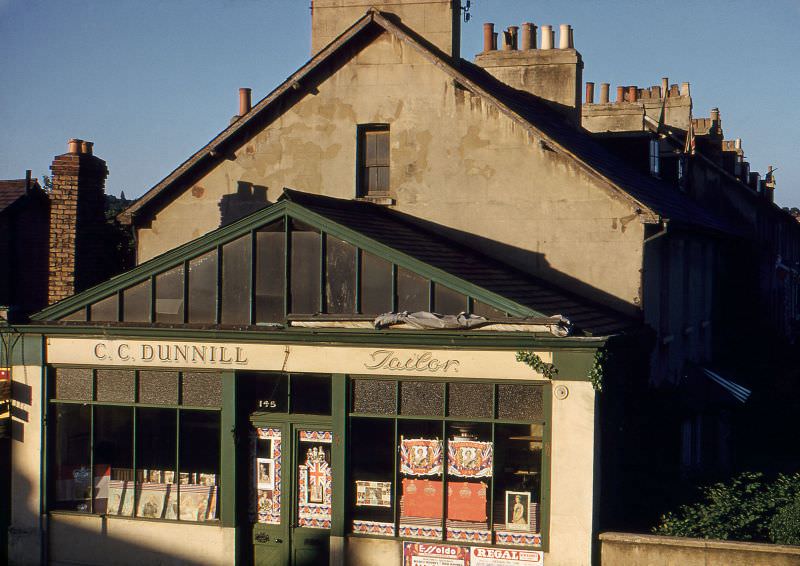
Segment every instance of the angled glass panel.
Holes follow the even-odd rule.
[[[118,296],[116,293],[91,305],[90,310],[90,316],[92,321],[103,322],[114,322],[118,321]]]
[[[397,273],[398,312],[408,311],[410,313],[429,310],[429,282],[428,280],[402,268],[398,268]]]
[[[222,259],[223,263],[222,278],[222,310],[221,323],[226,324],[250,324],[250,300],[251,278],[250,270],[251,258],[251,240],[249,236],[245,236],[223,246]]]
[[[317,314],[320,310],[320,280],[321,252],[320,233],[315,229],[293,220],[291,234],[291,314]]]
[[[501,319],[506,318],[508,315],[504,312],[491,306],[477,300],[473,300],[472,313],[478,316],[481,316],[490,320]]]
[[[366,252],[361,253],[361,275],[360,279],[361,303],[361,313],[375,315],[392,312],[392,263]]]
[[[355,286],[356,264],[356,248],[350,244],[331,236],[326,236],[326,312],[332,314],[350,314],[355,312],[355,305],[356,291]]]
[[[130,322],[145,323],[150,322],[151,308],[151,283],[149,279],[123,291],[123,321]]]
[[[183,323],[184,318],[183,313],[184,300],[183,293],[183,287],[184,271],[182,265],[156,276],[156,322],[169,323]]]
[[[218,262],[216,250],[214,250],[194,259],[189,262],[188,288],[188,323],[208,323],[212,324],[216,322],[217,275],[218,267]]]
[[[82,322],[86,321],[86,307],[81,307],[80,309],[63,317],[59,320],[63,321],[74,322]]]
[[[280,221],[262,228],[256,232],[256,270],[255,309],[256,323],[283,322],[285,317],[284,310],[285,276],[285,245],[284,222]]]
[[[442,314],[455,315],[467,311],[467,297],[464,295],[439,284],[434,284],[434,300],[435,312]]]

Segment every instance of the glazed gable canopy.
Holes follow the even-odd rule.
[[[169,325],[237,328],[283,326],[291,320],[371,319],[390,312],[434,312],[444,315],[473,314],[491,319],[566,317],[577,329],[593,335],[611,335],[633,325],[632,321],[609,309],[595,305],[413,223],[407,216],[374,204],[312,195],[286,189],[279,202],[153,259],[98,286],[46,308],[32,318],[37,322],[130,325]]]

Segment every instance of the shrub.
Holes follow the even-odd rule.
[[[792,516],[790,510],[800,498],[800,474],[780,475],[772,482],[767,481],[762,473],[745,472],[727,482],[701,488],[702,499],[697,503],[682,506],[675,512],[670,512],[662,516],[659,525],[653,529],[654,534],[728,540],[739,540],[768,541],[773,539],[772,533],[778,512],[782,511],[795,518],[793,522],[786,521],[786,537],[791,532],[800,534],[800,507]],[[780,530],[780,536],[784,536],[784,530]]]
[[[794,501],[778,510],[771,522],[769,530],[771,540],[777,544],[800,545],[800,497],[796,497]]]

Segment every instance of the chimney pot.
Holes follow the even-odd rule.
[[[509,34],[510,34],[512,50],[518,50],[518,36],[519,26],[510,26],[508,29]]]
[[[567,49],[570,47],[569,42],[569,24],[561,24],[559,31],[559,49]]]
[[[609,103],[609,95],[610,83],[601,83],[600,88],[600,103],[605,104]]]
[[[81,153],[88,155],[92,155],[93,153],[93,142],[86,141],[82,141],[81,144]]]
[[[625,87],[623,86],[618,86],[617,89],[617,94],[616,103],[620,103],[624,102]]]
[[[629,86],[628,89],[628,96],[629,102],[636,102],[638,98],[638,88],[635,86]]]
[[[541,50],[548,50],[553,49],[554,39],[554,32],[551,25],[542,25],[541,28]]]
[[[527,22],[522,24],[522,30],[520,50],[530,50],[536,48],[536,26],[532,23]]]
[[[690,96],[690,83],[688,82],[682,82],[680,90],[681,96],[686,96],[686,97]]]
[[[249,112],[251,108],[251,88],[239,88],[239,116],[243,116]]]
[[[669,94],[669,81],[668,77],[663,77],[661,83],[661,93],[662,91],[664,97],[667,97]]]
[[[574,48],[574,30],[572,26],[570,24],[569,29],[569,48]]]
[[[585,102],[588,104],[594,104],[594,86],[595,86],[593,82],[586,82],[586,89]]]
[[[497,50],[498,48],[498,32],[494,32],[493,34],[492,47],[493,50]]]
[[[82,149],[81,147],[82,143],[82,140],[75,138],[68,140],[68,153],[73,154],[80,154]]]
[[[509,51],[513,49],[512,44],[512,39],[510,31],[506,30],[507,31],[503,31],[503,42],[502,51]]]
[[[484,35],[484,48],[484,52],[488,52],[496,49],[494,42],[495,33],[494,32],[494,23],[484,23],[483,31]]]

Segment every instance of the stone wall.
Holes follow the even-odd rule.
[[[800,547],[744,542],[737,542],[660,536],[610,532],[600,534],[601,566],[670,566],[674,565],[691,566],[794,566],[800,563]]]

